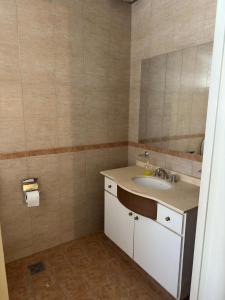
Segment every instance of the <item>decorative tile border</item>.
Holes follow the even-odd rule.
[[[45,149],[41,149],[25,151],[8,153],[0,153],[0,160],[14,159],[21,158],[36,156],[48,155],[55,154],[68,153],[79,152],[88,150],[92,150],[110,148],[128,146],[128,142],[126,141],[122,141],[124,142],[105,143],[99,144],[85,145],[69,147],[53,148]]]
[[[190,159],[189,160],[202,162],[202,156],[199,155],[182,152],[176,151],[175,150],[161,149],[157,147],[152,146],[148,144],[133,142],[130,141],[129,143],[128,141],[128,145],[136,148],[140,148],[152,151],[169,155],[179,157],[186,159]]]
[[[137,148],[140,148],[160,153],[166,154],[200,162],[202,161],[202,157],[199,155],[195,155],[187,153],[172,150],[160,149],[159,148],[142,143],[122,141],[123,142],[103,143],[99,144],[85,145],[69,147],[52,148],[46,149],[41,149],[25,151],[6,153],[0,153],[0,160],[14,159],[21,158],[36,156],[67,153],[79,152],[89,150],[93,150],[111,148],[130,146]]]
[[[184,135],[168,136],[164,136],[160,138],[154,137],[156,138],[145,139],[139,141],[142,143],[154,143],[170,141],[176,140],[189,139],[203,138],[202,139],[205,137],[205,134],[193,134],[191,135]]]

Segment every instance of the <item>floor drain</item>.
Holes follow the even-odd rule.
[[[39,262],[28,266],[29,272],[30,270],[31,275],[35,275],[36,274],[44,271],[45,269],[44,263],[43,262]]]

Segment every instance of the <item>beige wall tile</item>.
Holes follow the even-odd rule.
[[[95,176],[102,176],[99,174],[101,170],[102,171],[106,164],[107,152],[107,150],[105,149],[101,149],[97,150],[92,150],[86,151],[85,155],[86,159],[86,176],[90,177]]]
[[[0,47],[0,65],[12,66],[13,67],[14,65],[18,65],[19,51],[18,46],[17,44],[13,45],[6,43],[2,43],[2,41],[1,40]]]
[[[137,156],[140,150],[140,149],[133,147],[129,146],[128,149],[128,165],[134,165],[136,164]]]
[[[55,42],[55,70],[56,80],[60,83],[65,83],[63,84],[69,83],[76,84],[76,82],[79,78],[84,72],[84,52],[82,44],[82,37],[77,41],[71,42],[69,39],[64,41],[58,36]]]
[[[173,52],[168,54],[167,59],[167,63],[166,70],[167,68],[166,75],[166,91],[171,92],[179,91],[181,83],[181,79],[182,59],[182,53],[179,51],[175,52]]]
[[[58,145],[59,147],[72,146],[81,145],[89,143],[87,137],[87,121],[79,115],[79,117],[75,119],[73,115],[69,116],[71,117],[63,118],[58,118],[57,123],[57,131]]]
[[[47,38],[40,40],[35,39],[32,43],[29,38],[26,42],[22,40],[20,44],[21,46],[21,53],[20,57],[21,71],[23,81],[31,81],[29,80],[38,81],[44,80],[48,81],[51,79],[53,82],[54,78],[55,66],[54,49],[52,41]]]
[[[15,80],[16,81],[6,80],[2,80],[0,83],[0,119],[12,119],[17,118],[22,119],[23,117],[23,109],[22,94],[22,90],[20,82]]]
[[[67,204],[67,205],[71,204],[73,206],[80,203],[86,201],[85,194],[85,179],[86,173],[85,166],[86,162],[85,157],[85,152],[79,152],[73,153],[63,154],[59,155],[59,181],[60,199],[60,203],[61,207]]]
[[[77,228],[76,228],[78,223],[87,221],[88,219],[88,207],[87,202],[82,201],[84,202],[77,203],[76,205],[63,205],[61,209],[61,219],[62,235],[64,235],[64,231],[66,233],[71,231],[75,234],[80,234]],[[72,237],[76,239],[76,236]]]
[[[196,62],[195,75],[195,85],[197,88],[204,89],[209,87],[208,77],[210,72],[211,65],[212,51],[212,43],[207,43],[209,44],[204,44],[199,46],[197,52]]]
[[[31,210],[33,216],[44,215],[49,212],[56,212],[60,210],[59,196],[59,192],[60,188],[59,183],[60,176],[59,171],[59,159],[57,155],[47,155],[49,156],[31,157],[27,159],[28,177],[32,178],[37,177],[38,179],[40,191],[40,206]]]
[[[54,9],[54,17],[55,33],[55,37],[61,41],[61,42],[66,41],[74,41],[78,39],[82,38],[83,20],[83,8],[84,2],[82,1],[77,0],[73,1],[69,0],[61,1],[63,0],[58,0],[54,1],[55,8]]]
[[[1,152],[6,152],[70,146],[127,140],[128,124],[130,48],[130,25],[131,7],[119,1],[103,0],[99,1],[61,0],[30,0],[3,0],[0,4],[0,75],[0,124]],[[7,261],[15,259],[103,228],[103,179],[99,172],[109,166],[115,167],[125,165],[127,161],[127,147],[123,148],[80,152],[76,153],[51,155],[6,161],[0,161],[0,196],[0,216],[3,221],[3,227]],[[38,176],[40,184],[40,207],[28,209],[25,205],[21,191],[21,177]],[[24,225],[17,230],[18,220],[9,229],[11,210],[16,208],[15,216],[17,220],[25,219]],[[12,194],[8,196],[9,187]],[[7,196],[8,201],[4,204]]]
[[[31,228],[31,218],[28,211],[24,211],[26,212],[22,212],[12,219],[11,218],[8,222],[2,223],[2,230],[4,250],[5,250],[6,260],[8,261],[12,259],[17,259],[27,255],[31,254],[31,239],[32,235]],[[18,251],[19,252],[21,256],[18,255]]]
[[[5,246],[10,248],[14,245],[18,248],[25,248],[31,245],[31,218],[30,214],[28,210],[24,211],[22,211],[15,216],[14,214],[13,219],[10,220],[10,221],[2,223],[3,242]]]
[[[3,188],[3,192],[1,193],[0,210],[0,219],[1,223],[8,223],[12,221],[14,220],[12,219],[18,219],[22,216],[29,217],[27,207],[26,207],[24,194],[22,193],[21,182],[22,181],[16,183],[21,187],[19,191],[12,192],[7,194],[5,188]]]
[[[200,134],[204,135],[208,96],[209,79],[212,51],[212,44],[208,43],[193,47],[189,49],[174,51],[167,54],[156,56],[150,59],[146,59],[142,61],[141,80],[141,92],[139,122],[139,141],[151,143],[150,138],[156,138],[160,140],[161,137]],[[184,152],[188,151],[189,143],[188,138],[179,140],[163,141],[156,143],[158,147],[166,149],[171,149]]]
[[[189,0],[184,3],[180,1],[160,1],[156,0],[150,1],[144,0],[140,0],[132,6],[131,41],[131,62],[130,85],[129,118],[129,140],[138,142],[139,125],[140,93],[141,86],[140,82],[141,76],[141,64],[144,59],[178,50],[190,46],[195,46],[212,41],[215,22],[215,11],[216,1],[212,0]],[[182,92],[187,93],[192,85],[193,88],[195,78],[193,75],[195,72],[194,66],[189,63],[195,56],[197,59],[197,53],[191,48],[183,52],[183,62],[187,62],[182,65],[181,83]],[[178,126],[179,132],[184,132],[184,123],[188,123],[188,117],[185,115],[179,117]],[[201,124],[196,120],[196,116],[192,126],[198,133],[202,128]],[[134,148],[132,151],[129,146],[129,160],[134,163]],[[192,111],[192,103],[188,100],[185,106],[186,111]],[[172,82],[168,82],[173,91],[179,87]],[[202,82],[203,86],[209,83],[209,79],[203,78]],[[187,173],[190,174],[190,168],[187,162]],[[172,107],[168,100],[167,105],[172,111]],[[158,78],[154,87],[161,81]],[[175,66],[174,65],[171,59],[171,66]],[[185,167],[181,168],[185,173]],[[166,132],[164,127],[163,132]]]
[[[20,151],[25,150],[25,139],[24,124],[24,120],[20,118],[4,118],[0,120],[0,141],[1,139],[0,150],[2,152],[9,152]]]
[[[214,35],[215,25],[216,9],[217,1],[213,0],[208,0],[206,1],[207,5],[206,4],[207,8],[205,11],[205,16],[204,21],[205,19],[204,30],[204,35],[206,39],[209,39]]]
[[[56,131],[56,119],[49,117],[45,117],[40,114],[35,116],[30,116],[25,119],[26,141],[28,150],[36,149],[53,148],[57,146]]]
[[[110,24],[110,13],[111,5],[110,1],[101,0],[93,2],[92,0],[84,0],[83,8],[84,12],[84,18],[90,22],[94,25],[96,24],[104,28],[109,28]]]
[[[57,117],[57,107],[54,82],[46,82],[42,80],[40,81],[27,81],[23,83],[23,97],[24,115],[25,119],[29,119],[32,116],[41,116],[47,119],[50,115],[52,119]]]
[[[54,6],[52,1],[46,0],[41,0],[37,2],[34,0],[29,1],[27,0],[21,0],[16,3],[17,6],[19,30],[20,37],[29,35],[32,37],[36,36],[37,37],[47,37],[52,35],[52,31],[54,26]]]
[[[108,138],[107,123],[108,122],[107,117],[108,116],[104,115],[99,116],[98,111],[95,115],[95,113],[91,113],[87,115],[86,133],[85,138],[86,136],[86,141],[91,144],[95,144],[103,142],[109,142]],[[99,118],[100,116],[101,118],[101,119]]]
[[[88,205],[88,226],[93,229],[94,232],[102,231],[102,229],[104,225],[104,202],[103,197],[100,197],[96,196],[95,202],[90,202]]]
[[[155,152],[140,148],[137,148],[129,146],[128,149],[128,164],[131,165],[135,165],[137,160],[141,161],[144,159],[139,156],[139,155],[144,153],[144,151],[146,151],[150,152],[150,163],[156,166],[164,167],[165,168],[166,157],[160,153]]]
[[[197,1],[187,0],[183,6],[180,1],[175,1],[176,3],[174,14],[176,24],[175,22],[174,42],[180,47],[195,45],[197,43],[202,43],[204,38],[203,34],[204,26],[204,16],[202,13],[205,4],[204,1]]]
[[[215,12],[215,1],[210,0],[198,1],[188,0],[185,4],[175,1],[157,1],[139,0],[132,8],[132,29],[130,33],[130,7],[120,1],[64,0],[23,0],[17,1],[17,18],[15,0],[2,0],[0,6],[0,80],[0,108],[5,112],[0,121],[1,151],[6,152],[44,148],[116,141],[124,140],[127,136],[128,112],[129,103],[129,138],[134,141],[138,141],[138,133],[140,90],[140,65],[142,59],[179,49],[184,46],[212,40]],[[86,151],[82,153],[67,154],[6,161],[0,162],[0,191],[1,199],[0,204],[7,260],[15,259],[100,229],[103,225],[103,179],[99,173],[102,169],[124,166],[127,161],[127,147],[111,149]],[[40,178],[41,196],[41,207],[32,211],[25,207],[21,193],[20,179],[25,176],[36,176]],[[165,167],[169,165],[176,170],[195,174],[197,167],[188,162],[169,158],[152,152],[152,160],[157,164]],[[129,147],[129,161],[134,164],[137,154],[144,150]],[[16,222],[11,224],[9,216],[12,207],[17,207]],[[9,186],[13,193],[6,206],[3,201],[7,197]],[[132,38],[131,43],[131,75],[130,72],[130,34]],[[190,26],[190,19],[193,15],[194,20]],[[130,92],[130,103],[127,102]]]
[[[165,77],[166,71],[166,59],[165,55],[161,56],[158,56],[154,58],[152,58],[151,63],[151,67],[149,71],[149,85],[151,90],[156,91],[163,91],[165,87],[165,83],[166,75]]]
[[[189,48],[183,49],[182,53],[183,57],[182,67],[181,76],[181,87],[182,91],[186,92],[190,91],[193,87],[194,86],[195,76],[192,75],[195,74],[195,64],[197,56],[197,47],[191,47]]]
[[[189,175],[192,175],[192,161],[190,160],[185,159],[173,156],[166,155],[166,162],[165,167],[171,170],[175,171]]]
[[[135,165],[137,160],[141,161],[144,160],[137,155],[142,154],[146,151],[150,152],[150,163],[156,166],[166,168],[172,171],[187,174],[187,175],[195,177],[200,178],[201,174],[200,170],[201,170],[202,163],[201,162],[197,162],[190,160],[165,154],[160,153],[143,149],[141,148],[137,148],[129,146],[128,149],[128,164],[131,165]]]
[[[112,102],[108,100],[108,122],[107,126],[108,134],[108,141],[112,142],[117,141],[127,141],[128,139],[128,103],[127,101],[128,97],[127,93],[122,93],[120,94],[118,90],[114,90],[114,99]]]
[[[13,45],[17,45],[17,29],[16,10],[15,1],[11,0],[3,0],[2,2],[1,0],[0,20],[0,37],[1,43],[5,43]]]
[[[32,219],[31,229],[32,231],[32,249],[33,253],[41,251],[55,246],[61,243],[61,239],[60,216],[59,211],[55,211],[57,212],[49,212],[42,215],[33,216]]]
[[[61,241],[62,243],[82,237],[91,233],[96,232],[95,228],[89,225],[89,219],[85,218],[85,219],[78,220],[76,221],[72,220],[72,223],[69,223],[70,220],[65,220],[65,224],[63,226],[63,230],[61,238]]]
[[[56,87],[56,98],[57,112],[57,116],[60,118],[65,118],[72,119],[77,116],[79,117],[80,115],[85,119],[84,113],[86,113],[85,100],[85,86],[84,77],[80,76],[79,78],[78,76],[75,83],[62,84],[58,83]]]
[[[51,1],[38,1],[40,2],[22,0],[17,3],[18,11],[18,28],[20,48],[20,59],[22,79],[26,81],[29,80],[47,80],[54,78],[54,65],[55,61],[54,56],[53,33],[54,24],[53,13],[53,6]]]
[[[106,158],[107,162],[105,168],[106,166],[106,169],[118,168],[127,166],[128,160],[128,151],[127,147],[119,147],[117,148],[112,148],[106,149]]]
[[[14,193],[21,192],[21,179],[27,176],[27,171],[26,158],[21,158],[23,159],[7,160],[1,160],[0,163],[0,192],[1,196],[7,196],[9,192],[7,191],[11,190],[13,196]]]
[[[74,152],[76,153],[72,153],[60,154],[59,157],[60,177],[68,181],[71,176],[75,176],[75,178],[79,178],[85,176],[85,163],[86,165],[85,156],[85,152]]]

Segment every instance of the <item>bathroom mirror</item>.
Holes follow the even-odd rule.
[[[150,146],[154,149],[167,153],[173,152],[179,156],[184,156],[185,152],[189,158],[191,154],[201,160],[202,146],[204,140],[209,88],[212,51],[213,43],[208,43],[153,57],[142,61],[141,72],[141,93],[140,106],[139,129],[139,142]]]

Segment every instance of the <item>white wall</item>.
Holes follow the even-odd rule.
[[[215,36],[211,86],[209,100],[209,106],[207,122],[205,150],[203,164],[203,172],[200,197],[196,242],[192,281],[191,300],[225,300],[225,220],[224,216],[225,210],[225,172],[224,168],[225,156],[225,70],[225,4],[224,0],[218,0],[217,16]]]

